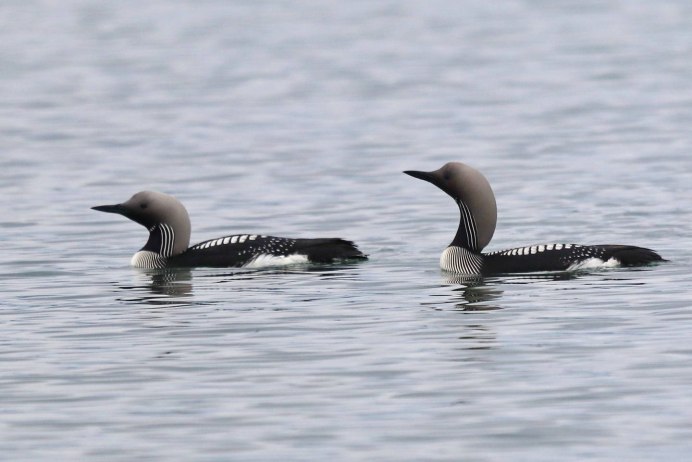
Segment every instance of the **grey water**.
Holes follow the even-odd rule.
[[[0,6],[0,329],[0,460],[206,461],[347,460],[420,461],[689,460],[692,456],[692,237],[692,3],[682,0],[609,2],[516,0],[499,1],[169,1],[4,0]],[[450,160],[463,161],[485,172],[496,193],[500,220],[489,250],[549,242],[633,244],[653,248],[671,261],[657,266],[588,271],[569,275],[512,275],[465,281],[440,272],[437,259],[456,231],[458,213],[452,200],[430,185],[401,174],[402,169],[433,170]],[[250,270],[222,269],[150,272],[129,268],[129,257],[144,244],[147,230],[119,216],[95,213],[90,206],[120,202],[144,188],[175,194],[189,209],[195,242],[236,232],[295,237],[342,237],[354,240],[371,258],[363,263]]]

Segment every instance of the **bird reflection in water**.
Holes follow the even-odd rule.
[[[488,284],[482,276],[467,276],[448,273],[443,278],[444,285],[458,285],[459,287],[452,289],[453,298],[455,301],[455,309],[466,312],[475,311],[490,311],[502,309],[500,306],[491,302],[501,298],[503,292],[498,285],[494,285]]]
[[[119,285],[120,289],[137,294],[134,297],[125,299],[127,301],[161,306],[186,304],[185,298],[191,297],[193,291],[192,286],[192,275],[190,269],[180,268],[181,269],[171,268],[169,269],[145,269],[137,270],[138,279],[142,280],[144,284],[138,285]]]
[[[462,300],[455,303],[456,309],[467,312],[490,311],[502,309],[500,305],[492,302],[500,299],[503,294],[502,286],[508,284],[528,284],[541,281],[562,281],[578,278],[578,272],[553,272],[549,273],[517,274],[488,277],[447,273],[443,277],[444,285],[459,285],[460,287],[452,289],[456,299]]]
[[[159,306],[175,306],[195,304],[200,301],[193,302],[193,295],[192,270],[188,268],[166,268],[162,269],[136,269],[138,278],[143,284],[126,285],[118,284],[119,288],[133,295],[133,297],[121,299],[130,302],[142,303]],[[258,280],[265,283],[273,278],[279,278],[283,280],[288,277],[295,276],[316,277],[323,280],[340,279],[357,279],[358,272],[356,264],[328,264],[320,265],[314,264],[303,267],[299,266],[273,269],[242,269],[209,273],[197,273],[196,277],[209,281],[209,277],[218,283],[236,283],[244,281]],[[275,290],[263,285],[264,290]]]

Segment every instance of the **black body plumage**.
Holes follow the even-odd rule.
[[[363,260],[367,257],[359,251],[351,241],[335,238],[295,239],[271,236],[250,235],[234,235],[205,241],[191,247],[179,255],[169,258],[166,263],[166,267],[240,267],[249,265],[262,259],[266,259],[296,256],[304,256],[307,261],[314,263],[331,263],[336,260],[347,259],[358,259]]]
[[[442,254],[440,261],[441,269],[455,273],[469,275],[483,275],[505,273],[573,270],[603,266],[631,266],[644,265],[665,260],[652,249],[626,245],[588,245],[566,244],[544,244],[486,253],[482,253],[483,248],[490,242],[495,230],[497,218],[497,208],[493,191],[487,179],[478,171],[467,165],[457,162],[450,162],[433,172],[405,171],[408,175],[432,183],[453,198],[459,208],[460,220],[456,235],[451,243]]]
[[[273,266],[308,262],[317,263],[327,263],[345,259],[364,260],[368,258],[356,246],[353,242],[338,238],[297,239],[251,234],[238,234],[204,241],[189,248],[191,225],[188,213],[182,203],[172,196],[155,191],[141,191],[122,204],[95,206],[94,210],[122,215],[147,228],[149,232],[149,237],[144,247],[134,254],[131,260],[131,266],[143,268],[190,267],[249,267]]]
[[[635,266],[648,264],[664,260],[656,252],[650,249],[635,246],[621,245],[588,245],[566,244],[546,244],[506,250],[483,254],[482,273],[487,274],[546,271],[564,271],[572,269],[578,269],[580,265],[593,258],[597,259],[604,263],[611,262],[620,266]]]

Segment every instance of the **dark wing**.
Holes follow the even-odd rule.
[[[614,258],[619,261],[621,266],[636,266],[645,265],[656,262],[665,261],[658,253],[650,249],[635,246],[621,245],[596,245],[591,247],[602,249],[605,258],[607,259]]]
[[[586,245],[564,244],[545,244],[511,249],[485,254],[483,272],[488,274],[493,273],[507,273],[545,271],[567,271],[571,266],[592,258],[597,258],[605,262],[613,258],[623,266],[632,266],[643,265],[663,260],[657,253],[649,249],[634,246],[616,245]]]
[[[331,262],[337,259],[357,258],[362,259],[366,258],[351,242],[336,238],[332,239],[296,239],[272,236],[254,235],[234,235],[206,241],[193,246],[183,253],[168,260],[168,266],[185,267],[241,267],[251,262],[260,255],[280,256],[297,255],[304,255],[312,262]]]
[[[353,242],[338,238],[318,238],[314,239],[295,239],[294,253],[306,255],[311,262],[325,263],[329,263],[336,260],[349,259],[366,260],[367,256],[361,252]]]
[[[267,236],[245,234],[227,236],[202,242],[191,247],[183,253],[168,260],[168,266],[185,267],[240,267],[250,262],[259,255],[268,254],[279,256],[294,254],[295,239]]]

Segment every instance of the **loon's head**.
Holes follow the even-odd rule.
[[[458,245],[474,251],[480,252],[491,240],[495,230],[497,218],[497,209],[494,194],[487,179],[477,170],[465,164],[458,162],[449,162],[437,170],[429,172],[415,171],[405,171],[404,173],[419,179],[427,181],[437,186],[454,199],[460,207],[461,219],[458,231],[451,245]]]
[[[151,191],[141,191],[132,196],[129,200],[120,204],[97,206],[91,209],[104,212],[120,214],[145,227],[150,231],[149,240],[143,249],[153,251],[167,257],[181,253],[188,248],[190,239],[191,227],[189,216],[183,204],[174,197],[163,193]]]

